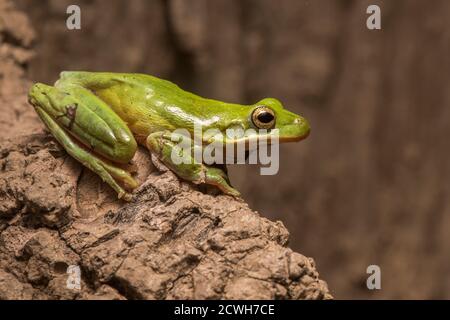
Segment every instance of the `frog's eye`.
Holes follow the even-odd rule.
[[[253,110],[251,117],[254,126],[260,129],[271,129],[274,127],[275,123],[275,115],[273,111],[269,108],[265,106],[260,106],[256,108]]]

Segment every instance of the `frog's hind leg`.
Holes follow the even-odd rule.
[[[49,130],[69,154],[98,175],[117,192],[119,198],[131,201],[131,195],[124,189],[132,189],[137,187],[137,183],[130,173],[113,163],[115,162],[124,164],[131,159],[134,154],[136,146],[133,136],[126,136],[127,131],[122,128],[117,128],[121,123],[116,123],[102,113],[104,106],[94,98],[88,102],[79,97],[76,90],[62,90],[40,84],[35,84],[31,90],[30,95],[30,102]],[[91,94],[88,90],[87,94]],[[94,152],[98,152],[99,156]]]
[[[131,200],[131,195],[114,180],[116,179],[121,181],[130,189],[138,187],[136,181],[132,178],[130,174],[124,170],[107,163],[103,160],[88,152],[74,141],[73,138],[66,133],[44,110],[37,108],[36,110],[42,120],[53,135],[69,154],[85,166],[100,176],[102,180],[111,186],[117,193],[118,197],[128,201]]]

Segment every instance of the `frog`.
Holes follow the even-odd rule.
[[[206,132],[210,129],[224,133],[221,137],[203,134],[199,137],[192,138],[192,150],[220,139],[223,146],[234,146],[238,143],[254,141],[261,137],[270,138],[276,136],[278,142],[291,142],[303,140],[310,134],[310,123],[303,117],[284,108],[281,102],[274,98],[264,98],[253,104],[240,104],[205,98],[182,89],[173,82],[150,75],[138,73],[125,73],[78,71],[63,71],[53,86],[37,82],[29,89],[28,100],[48,130],[67,152],[71,156],[96,174],[116,192],[119,199],[131,201],[133,197],[133,192],[139,185],[131,168],[132,160],[139,146],[143,146],[150,152],[152,161],[158,169],[168,168],[182,179],[197,185],[203,184],[217,188],[225,194],[239,198],[240,192],[231,185],[225,166],[216,165],[195,160],[192,154],[187,155],[188,161],[174,161],[173,154],[177,144],[174,138],[189,139],[185,134],[176,138],[176,131],[180,129],[194,135],[196,126],[200,126]],[[225,134],[227,130],[237,128],[245,130],[251,129],[252,134],[236,137]]]

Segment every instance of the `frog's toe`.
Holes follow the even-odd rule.
[[[123,201],[131,202],[133,198],[133,195],[130,193],[123,191],[124,192],[119,192],[118,195],[118,199],[125,200]]]
[[[235,189],[231,187],[228,181],[228,177],[222,170],[215,168],[209,168],[209,170],[207,170],[204,183],[216,186],[219,189],[224,193],[228,195],[230,195],[234,197],[240,197],[240,192]]]

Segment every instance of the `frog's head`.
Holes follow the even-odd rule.
[[[310,127],[308,121],[302,117],[285,109],[277,99],[271,98],[266,98],[252,105],[227,105],[228,108],[219,105],[214,114],[217,122],[211,123],[211,127],[220,130],[227,144],[234,144],[240,142],[248,142],[267,139],[270,144],[274,137],[280,142],[300,141],[308,136],[310,131]],[[207,133],[203,136],[205,140],[210,141],[212,135]]]
[[[277,129],[280,141],[281,142],[299,141],[307,137],[310,132],[310,125],[306,119],[285,109],[279,100],[272,98],[265,98],[254,105],[253,109],[249,117],[252,127],[256,129],[264,129],[268,130],[270,136],[270,130]]]

